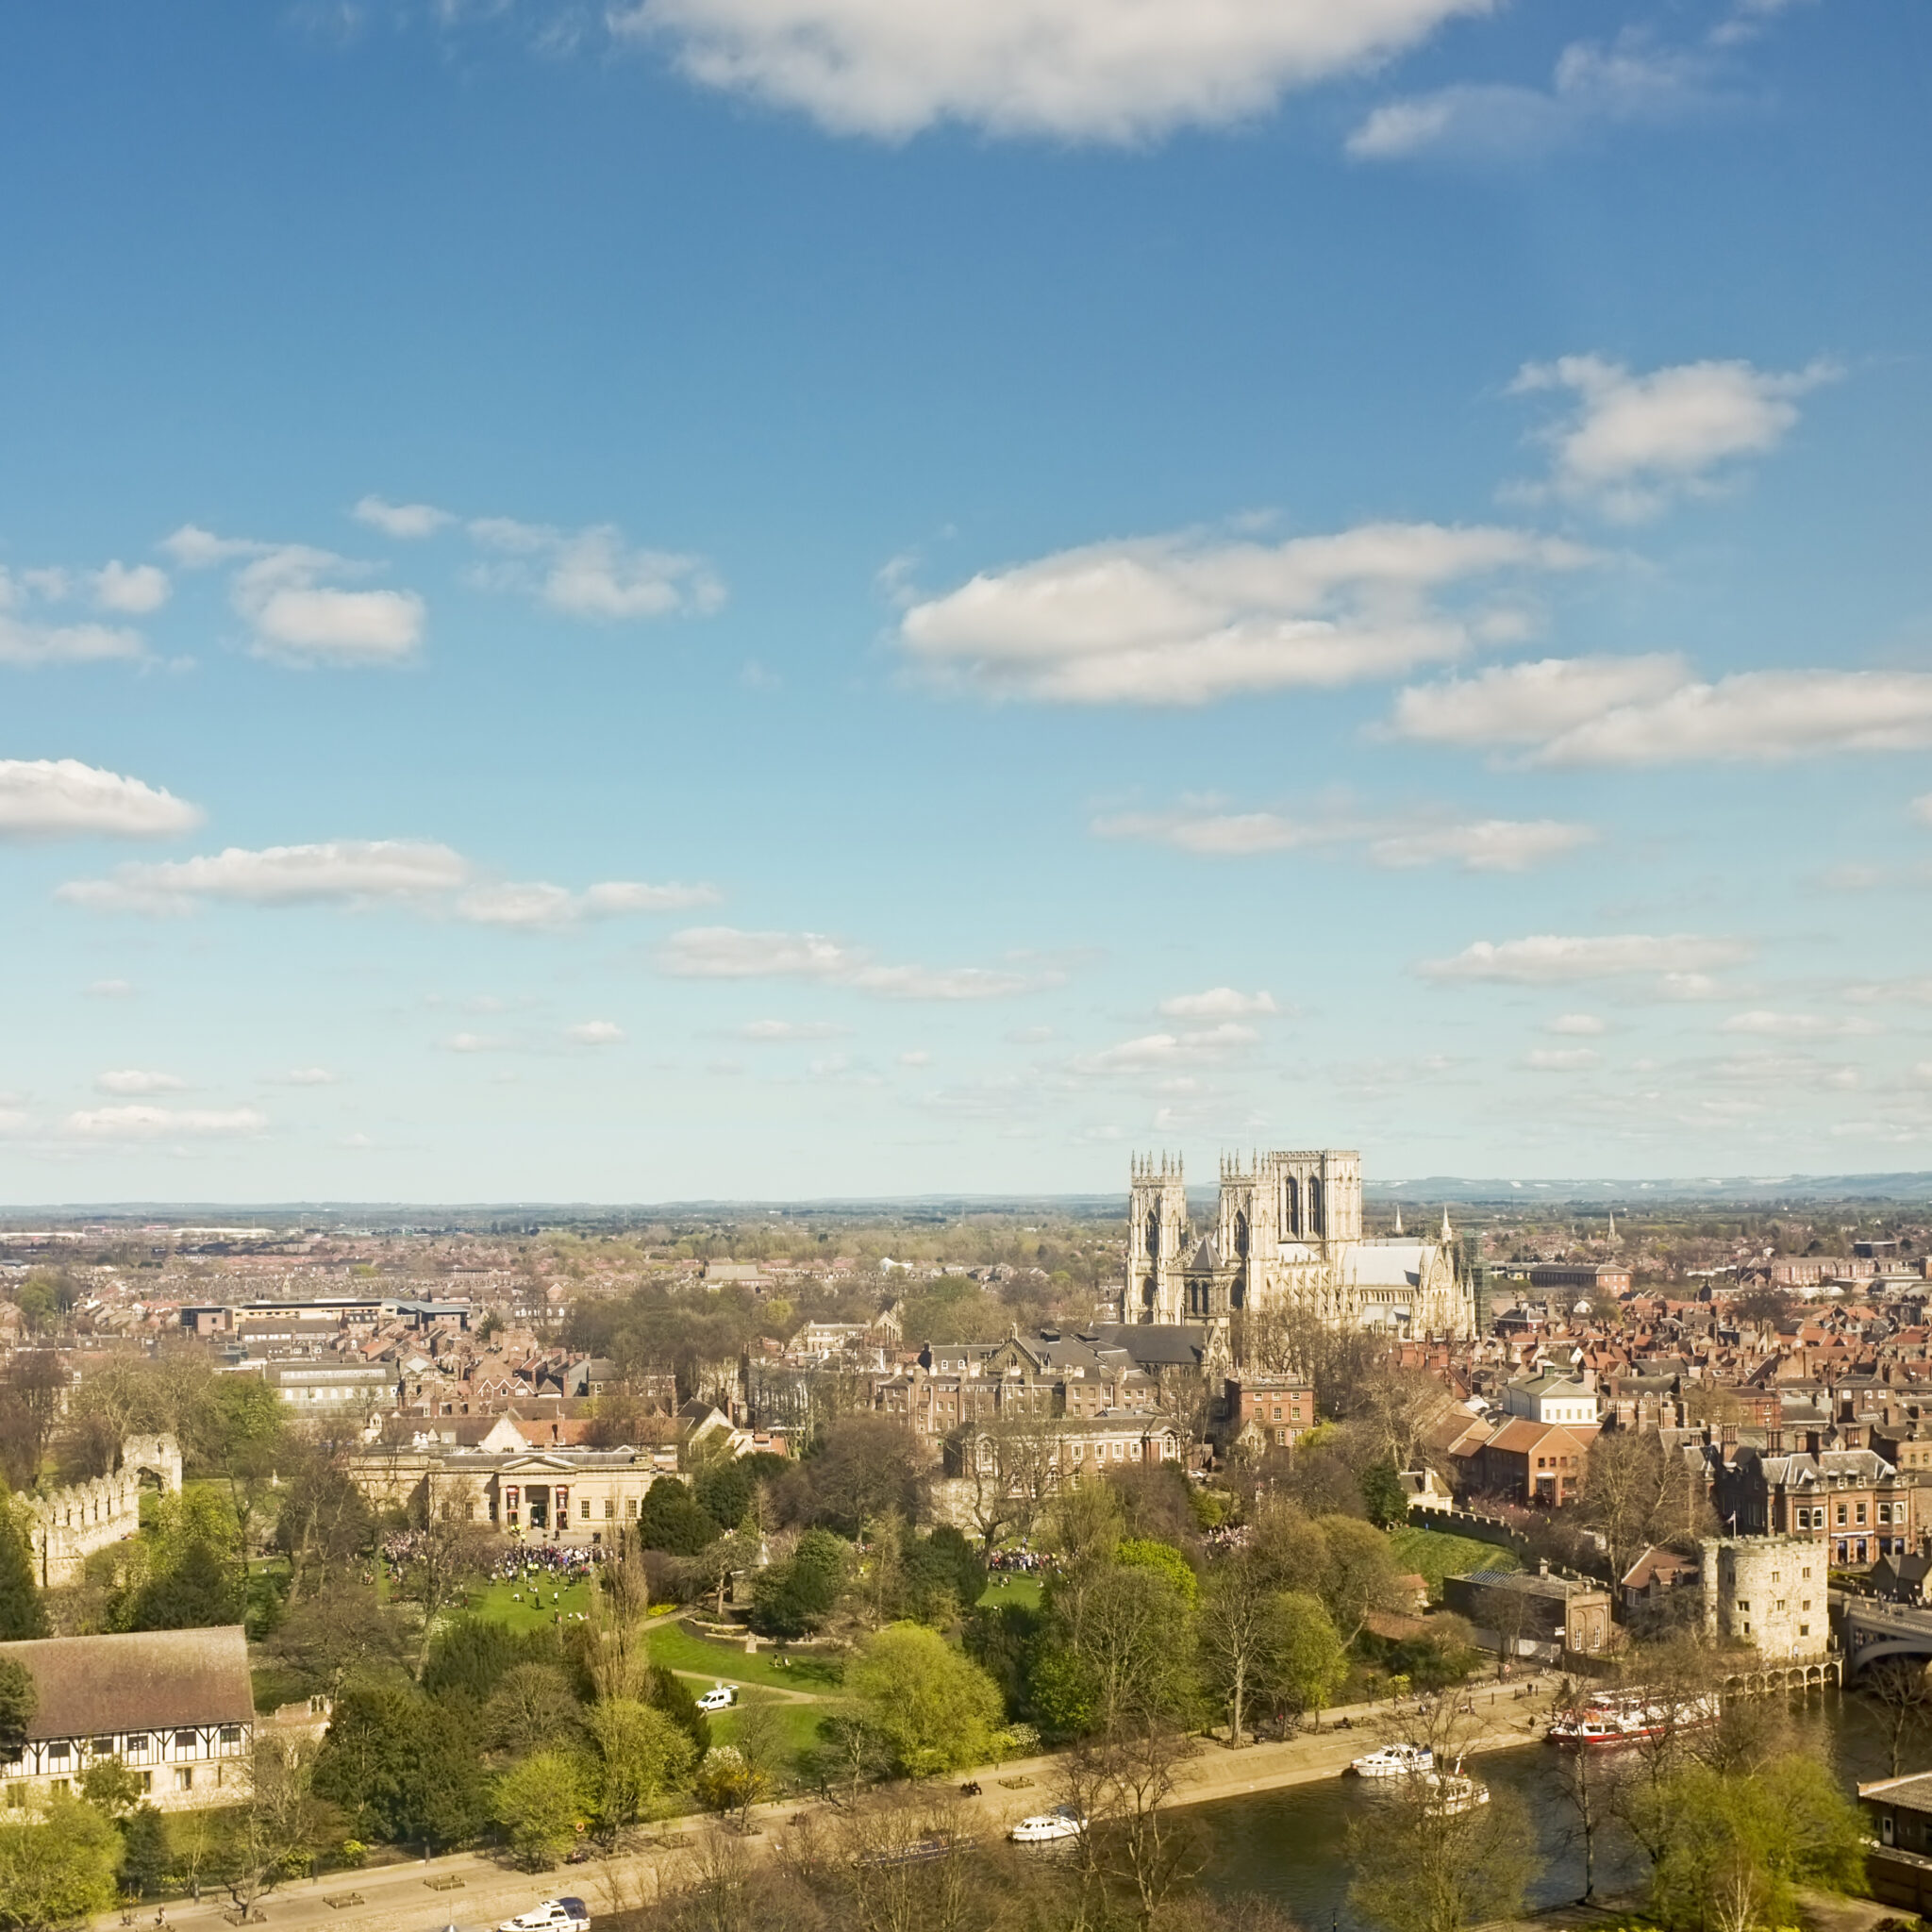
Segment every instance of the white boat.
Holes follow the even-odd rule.
[[[1379,1778],[1404,1776],[1431,1770],[1434,1762],[1432,1751],[1427,1747],[1399,1741],[1352,1760],[1348,1769],[1358,1776]]]
[[[1061,1807],[1052,1811],[1024,1818],[1011,1827],[1008,1834],[1009,1840],[1016,1843],[1040,1843],[1056,1841],[1078,1836],[1084,1823],[1070,1807]]]
[[[1491,1794],[1487,1786],[1459,1773],[1443,1775],[1431,1771],[1422,1774],[1429,1810],[1439,1816],[1457,1816],[1464,1815],[1490,1802]]]

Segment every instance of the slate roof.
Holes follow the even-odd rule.
[[[0,1644],[0,1660],[22,1663],[35,1680],[40,1699],[26,1736],[37,1740],[254,1722],[254,1707],[243,1627],[238,1624],[208,1628],[35,1640]]]

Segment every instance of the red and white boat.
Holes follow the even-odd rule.
[[[1707,1726],[1720,1719],[1720,1704],[1715,1694],[1674,1702],[1641,1693],[1601,1693],[1559,1716],[1545,1734],[1548,1740],[1562,1746],[1590,1748],[1630,1743]]]

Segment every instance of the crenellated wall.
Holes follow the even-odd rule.
[[[116,1472],[27,1501],[33,1564],[41,1587],[60,1587],[74,1581],[87,1557],[110,1543],[135,1535],[140,1527],[140,1501],[145,1477],[164,1492],[178,1492],[182,1482],[182,1457],[175,1439],[168,1435],[136,1435],[125,1440]]]

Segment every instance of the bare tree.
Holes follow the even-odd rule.
[[[1177,1768],[1195,1749],[1191,1740],[1174,1726],[1150,1722],[1123,1726],[1076,1747],[1063,1761],[1058,1780],[1063,1802],[1081,1822],[1079,1854],[1083,1867],[1103,1889],[1124,1899],[1141,1932],[1146,1932],[1173,1893],[1199,1872],[1205,1859],[1198,1833],[1191,1818],[1176,1815],[1171,1804]]]
[[[1889,1750],[1891,1777],[1900,1776],[1906,1740],[1932,1721],[1932,1682],[1924,1660],[1891,1657],[1871,1666],[1863,1673],[1857,1688],[1860,1693],[1878,1708]]]
[[[285,1878],[305,1874],[338,1822],[334,1808],[312,1793],[309,1776],[311,1753],[304,1746],[263,1740],[255,1746],[249,1796],[243,1804],[224,1817],[213,1869],[245,1924],[258,1900]]]

